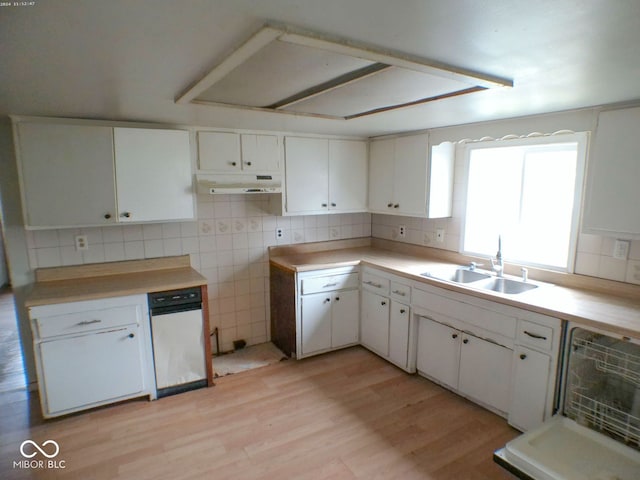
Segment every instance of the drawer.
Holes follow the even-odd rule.
[[[382,295],[388,295],[389,293],[390,281],[387,279],[373,274],[365,271],[362,276],[362,283],[364,288]]]
[[[302,295],[321,292],[354,288],[358,288],[358,272],[353,273],[339,274],[335,275],[318,277],[305,278],[301,280],[302,289]]]
[[[136,323],[140,323],[141,313],[141,307],[134,305],[125,305],[127,306],[115,307],[105,309],[68,313],[54,316],[36,317],[33,320],[37,329],[40,338],[46,338],[56,336],[89,332],[113,327],[117,327]]]
[[[408,304],[411,302],[411,287],[402,283],[391,281],[390,288],[390,297],[393,299],[403,303]]]
[[[551,350],[553,343],[553,329],[549,327],[530,322],[524,320],[520,320],[518,330],[517,337],[520,344],[532,346],[547,350]]]

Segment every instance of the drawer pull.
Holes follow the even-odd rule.
[[[101,321],[103,320],[95,319],[94,320],[86,321],[82,321],[77,324],[82,326],[94,324],[103,322]]]
[[[324,288],[334,287],[338,285],[338,283],[329,283],[324,285],[321,287]]]
[[[400,313],[403,314],[407,311],[404,309],[400,309]]]
[[[386,305],[386,302],[385,301],[381,301],[381,305],[384,306]]]
[[[392,290],[392,293],[402,296],[406,296],[406,293],[398,290],[394,290],[393,292]]]
[[[529,332],[525,330],[524,333],[525,334],[535,339],[546,340],[547,340],[547,337],[542,335],[540,335],[533,333]]]
[[[372,286],[376,288],[382,288],[382,285],[371,281],[365,281],[364,283],[368,285]]]
[[[130,338],[134,338],[135,336],[135,334],[133,333],[131,333],[127,336]]]
[[[469,341],[466,337],[464,340],[463,338],[463,343],[466,344],[468,344]]]
[[[331,299],[330,298],[326,298],[325,301],[325,303],[330,303],[331,301]]]
[[[521,360],[525,360],[527,357],[527,355],[525,354],[520,354],[519,357]]]
[[[458,334],[454,334],[456,333],[452,334],[452,339],[456,339],[458,336]]]

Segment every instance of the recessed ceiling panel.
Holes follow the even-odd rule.
[[[267,107],[313,86],[324,83],[347,73],[373,64],[374,62],[315,48],[288,43],[275,40],[249,58],[206,91],[198,96],[198,100],[255,107]]]
[[[232,106],[266,111],[344,119],[349,119],[473,92],[498,86],[513,86],[511,81],[477,73],[397,52],[382,51],[368,46],[360,46],[348,40],[337,40],[287,27],[264,27],[222,61],[203,78],[178,97],[177,102]]]
[[[390,107],[409,103],[467,89],[470,84],[410,70],[392,67],[352,83],[347,84],[291,105],[286,106],[286,110],[292,111],[335,116],[348,117],[380,108]]]

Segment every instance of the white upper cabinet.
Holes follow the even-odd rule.
[[[112,128],[99,126],[35,123],[20,123],[17,127],[17,152],[19,163],[26,225],[37,227],[76,226],[114,223],[117,213],[115,196]]]
[[[640,107],[600,112],[587,170],[587,184],[583,222],[583,230],[588,233],[604,235],[640,238],[640,216],[637,211],[640,200],[640,189],[637,184],[640,177],[640,162],[638,158],[638,137],[640,137]]]
[[[347,140],[338,140],[318,138],[285,137],[285,180],[286,196],[285,213],[292,215],[354,212],[366,211],[367,183],[367,145],[365,141]]]
[[[200,171],[226,173],[246,173],[253,172],[257,173],[278,172],[280,167],[280,152],[278,139],[277,135],[247,134],[241,134],[230,132],[199,131],[197,135],[198,147],[198,167]]]
[[[454,156],[452,147],[448,148],[439,146],[433,148],[431,156],[429,150],[428,134],[421,134],[394,138],[371,141],[369,180],[369,210],[374,213],[390,214],[434,218],[438,218],[451,216]]]
[[[193,197],[190,140],[188,131],[156,129],[118,128],[87,123],[70,124],[29,121],[19,121],[16,125],[17,154],[26,227],[39,228],[104,225],[122,222],[142,222],[192,219],[195,215]]]
[[[359,212],[367,210],[367,144],[361,141],[343,140],[329,140],[329,209],[344,212]]]
[[[122,222],[153,221],[190,219],[194,218],[194,212],[189,135],[188,131],[149,129],[114,128],[114,140],[117,196],[119,216],[118,220]]]

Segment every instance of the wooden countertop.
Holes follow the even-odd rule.
[[[207,280],[190,266],[189,255],[182,256],[78,266],[70,267],[59,267],[48,269],[40,269],[36,271],[36,281],[27,294],[25,304],[28,307],[43,305],[130,295],[207,285]]]
[[[421,273],[432,271],[443,267],[468,263],[468,259],[452,252],[441,252],[422,247],[408,247],[404,244],[396,247],[402,251],[394,251],[396,242],[372,240],[368,246],[365,241],[350,246],[348,242],[336,243],[336,250],[326,250],[324,245],[317,244],[320,251],[314,251],[310,244],[303,247],[274,248],[270,249],[270,263],[279,268],[293,272],[300,272],[360,264],[373,266],[418,282],[524,309],[631,337],[640,337],[640,287],[633,285],[581,276],[546,272],[539,274],[544,278],[537,278],[530,275],[531,279],[554,284],[516,295],[509,295],[465,286],[461,284],[423,277]]]

